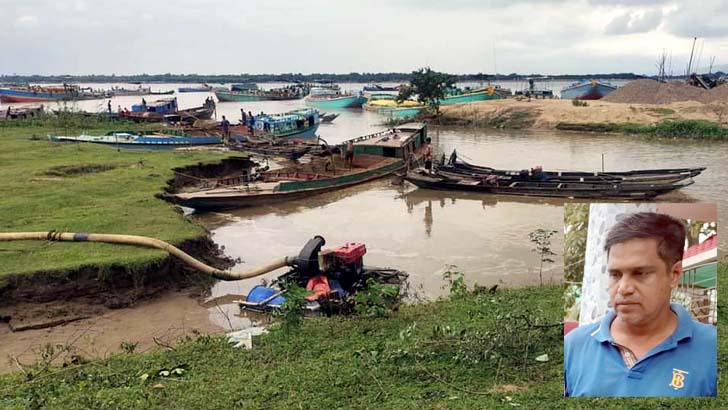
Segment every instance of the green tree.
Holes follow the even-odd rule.
[[[539,272],[540,284],[543,285],[542,274],[544,263],[552,263],[556,262],[550,257],[556,255],[551,249],[551,237],[558,231],[539,228],[529,234],[529,240],[535,244],[535,247],[531,251],[538,253],[540,257],[540,263]]]
[[[569,282],[581,282],[583,277],[584,259],[586,248],[588,226],[589,210],[589,203],[568,203],[564,205],[564,244],[565,280]]]
[[[416,95],[418,101],[424,104],[438,115],[439,113],[440,100],[445,97],[445,90],[453,86],[456,78],[448,74],[435,71],[428,67],[424,67],[412,72],[412,77],[409,85],[401,88],[397,100],[402,101]]]

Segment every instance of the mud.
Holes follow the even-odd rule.
[[[213,334],[228,330],[229,321],[222,318],[223,314],[201,306],[198,298],[190,297],[187,293],[171,291],[160,297],[139,302],[132,307],[117,309],[110,309],[103,306],[91,306],[93,315],[47,329],[31,329],[14,333],[10,325],[0,324],[0,344],[2,351],[0,358],[0,373],[25,370],[28,366],[51,364],[58,365],[93,358],[101,358],[124,351],[144,352],[156,348],[172,348],[178,341],[204,334]],[[19,309],[33,309],[28,314],[43,312],[40,316],[48,318],[58,314],[67,315],[85,311],[81,303],[72,301],[59,301],[45,304],[20,304]]]
[[[100,314],[106,310],[124,308],[171,290],[184,290],[195,295],[205,294],[213,282],[212,278],[193,270],[177,259],[170,256],[139,270],[131,270],[127,267],[116,265],[102,268],[89,266],[69,272],[40,272],[30,275],[21,275],[4,278],[0,288],[0,317],[5,318],[12,328],[21,329],[28,327],[47,327]],[[233,264],[209,238],[205,237],[184,242],[179,248],[207,264],[221,268],[228,268]]]
[[[98,173],[114,169],[118,166],[111,164],[80,164],[78,165],[53,167],[44,173],[44,175],[56,177],[72,177],[87,174]]]
[[[256,163],[247,157],[231,157],[216,163],[199,163],[195,165],[172,169],[175,173],[175,177],[167,182],[165,189],[165,193],[177,193],[188,187],[194,187],[203,185],[209,180],[223,179],[238,176],[248,171]]]

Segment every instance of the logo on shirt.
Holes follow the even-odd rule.
[[[680,389],[684,387],[685,377],[685,375],[689,374],[688,372],[683,370],[677,369],[673,369],[671,385],[668,385],[676,390]]]

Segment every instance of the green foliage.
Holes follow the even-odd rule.
[[[275,311],[274,315],[281,319],[280,329],[287,334],[295,330],[301,325],[306,308],[306,297],[309,293],[306,289],[299,286],[294,282],[282,282],[281,287],[286,291],[285,296],[285,300],[279,311]]]
[[[412,76],[409,86],[402,87],[397,98],[398,101],[402,101],[416,94],[418,101],[425,104],[436,113],[439,113],[440,100],[444,98],[446,90],[454,85],[455,81],[454,77],[448,74],[437,72],[428,67],[424,67],[412,72]]]
[[[589,104],[585,101],[576,99],[572,99],[571,101],[573,106],[580,107],[587,107],[588,105]]]
[[[443,279],[446,281],[449,288],[450,295],[455,296],[461,297],[469,292],[468,291],[467,285],[465,282],[464,276],[461,272],[454,270],[455,266],[450,266],[448,270],[443,273]]]
[[[380,283],[373,278],[369,278],[366,283],[366,289],[360,290],[354,295],[355,307],[355,312],[361,315],[369,317],[384,317],[388,315],[392,312],[392,308],[396,302],[398,298],[400,290],[398,286]]]
[[[356,318],[324,317],[307,319],[295,333],[274,332],[261,336],[251,351],[234,348],[222,337],[203,336],[176,346],[174,350],[158,350],[140,354],[120,354],[86,364],[50,369],[29,381],[21,374],[0,375],[0,409],[44,408],[57,410],[137,408],[166,410],[172,408],[227,409],[291,408],[316,409],[370,409],[375,402],[377,409],[489,409],[518,407],[525,409],[638,409],[675,408],[695,410],[728,408],[728,384],[725,379],[728,369],[728,325],[728,292],[718,292],[718,398],[597,398],[563,399],[562,289],[559,285],[499,290],[496,294],[469,294],[464,298],[443,299],[419,305],[405,306],[386,320],[361,320]],[[719,287],[728,286],[728,264],[719,266]],[[182,367],[184,373],[172,377],[172,370]]]
[[[536,245],[532,250],[532,251],[537,253],[540,258],[539,277],[541,286],[543,285],[542,274],[544,263],[551,263],[556,262],[550,257],[556,255],[551,249],[551,238],[556,232],[555,230],[551,230],[540,228],[529,233],[529,240]]]
[[[724,139],[728,138],[728,129],[720,124],[705,120],[685,120],[665,119],[654,125],[648,125],[629,123],[557,123],[556,129],[569,131],[592,132],[607,132],[631,134],[644,135],[653,137],[668,138],[713,139]]]
[[[583,277],[584,258],[586,246],[588,227],[589,207],[589,203],[566,203],[564,206],[564,252],[565,274],[565,280],[569,282],[581,282]]]
[[[122,341],[120,345],[121,350],[125,353],[129,354],[133,354],[138,346],[138,342],[136,342]]]

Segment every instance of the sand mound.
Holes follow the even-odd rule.
[[[705,103],[710,103],[717,102],[728,103],[728,84],[723,84],[710,90],[705,93],[701,101]]]
[[[690,100],[704,102],[704,99],[708,92],[702,89],[682,83],[674,82],[663,83],[649,79],[641,79],[630,82],[624,86],[614,91],[602,99],[604,101],[618,103],[643,104],[668,104],[673,102],[686,101]]]

